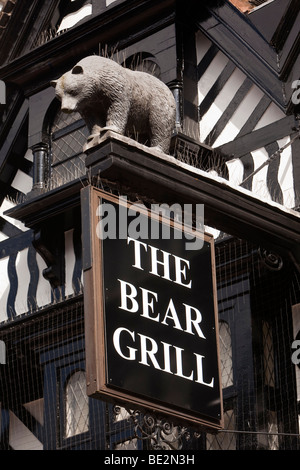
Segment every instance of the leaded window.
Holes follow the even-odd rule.
[[[83,152],[83,147],[87,139],[89,132],[84,122],[79,113],[68,114],[61,111],[57,111],[51,129],[50,184],[51,189],[58,187],[73,180],[77,179],[85,175],[86,170],[85,165],[85,156]]]
[[[89,409],[88,398],[86,394],[86,380],[84,371],[77,371],[71,375],[67,383],[66,387],[65,430],[65,437],[68,438],[89,431]]]
[[[233,376],[232,355],[232,351],[231,334],[230,329],[228,323],[221,321],[219,324],[219,333],[220,355],[221,368],[222,382],[222,387],[225,388],[229,386],[233,385]]]

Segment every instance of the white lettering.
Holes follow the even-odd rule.
[[[158,350],[158,346],[155,340],[149,337],[145,336],[141,334],[137,334],[140,336],[141,356],[141,361],[140,359],[139,363],[147,366],[151,366],[150,365],[147,361],[148,356],[151,362],[156,369],[161,369],[155,357],[155,353],[156,354]],[[150,349],[147,348],[147,342],[150,343]]]
[[[137,295],[137,290],[134,285],[131,284],[122,280],[118,279],[120,283],[121,289],[121,304],[119,308],[126,311],[134,313],[138,311],[139,307],[138,303],[135,298]],[[130,307],[129,305],[128,307],[128,299],[131,303]],[[129,293],[128,291],[127,287],[128,289],[129,287]]]
[[[136,356],[135,352],[136,353],[137,349],[127,346],[128,352],[129,350],[129,355],[127,356],[124,355],[121,350],[120,343],[120,337],[121,333],[126,332],[130,335],[134,342],[135,340],[135,333],[125,328],[120,327],[116,330],[115,331],[113,335],[113,342],[115,349],[120,356],[124,359],[129,360],[135,360]]]
[[[105,457],[103,463],[107,465],[118,465],[129,466],[129,465],[133,468],[135,468],[138,462],[139,457],[127,456],[118,456],[112,453],[111,456]]]
[[[170,299],[166,312],[165,316],[162,322],[160,323],[167,325],[168,325],[167,320],[167,319],[171,319],[172,320],[174,324],[174,328],[183,331],[175,308],[174,303],[172,299]],[[169,314],[170,311],[170,316]]]
[[[137,360],[140,364],[148,367],[152,367],[163,372],[178,376],[183,379],[191,381],[210,388],[214,388],[214,377],[209,383],[205,382],[203,369],[205,357],[194,352],[192,358],[194,355],[197,359],[193,361],[188,357],[184,357],[188,354],[184,349],[167,343],[162,341],[158,342],[154,339],[148,336],[126,329],[128,328],[120,327],[115,330],[113,337],[113,344],[115,349],[119,356],[126,360],[132,361]],[[184,370],[184,362],[192,368],[189,375]],[[162,359],[164,367],[161,367],[157,359],[158,353]],[[136,344],[138,340],[140,344]]]
[[[139,241],[133,238],[129,237],[127,241],[128,246],[132,241],[134,245],[134,263],[132,266],[143,271],[145,265],[147,266],[146,261],[142,262],[141,249],[142,246],[146,254],[148,251],[148,245],[150,248],[150,268],[149,273],[175,283],[191,289],[192,287],[192,281],[187,279],[187,269],[190,269],[190,265],[189,261],[165,251]],[[175,279],[172,279],[170,274],[171,270],[170,268],[171,260],[174,265],[175,275]],[[162,267],[162,275],[158,272],[159,267]]]
[[[193,379],[194,374],[193,371],[191,372],[190,376],[185,376],[183,373],[182,354],[184,351],[184,349],[174,346],[176,354],[176,361],[177,369],[175,375],[176,375],[185,379],[190,380],[192,381]]]
[[[170,253],[164,251],[149,245],[150,246],[151,254],[151,269],[150,274],[161,277],[163,277],[163,278],[171,281],[170,276],[170,263],[169,259],[171,255]],[[164,272],[163,276],[158,275],[158,265],[159,265],[163,266],[164,270]],[[163,255],[163,261],[159,261],[158,258],[158,252],[162,253]]]
[[[128,282],[118,279],[120,283],[120,309],[133,313],[140,312],[140,315],[146,318],[163,324],[185,332],[189,334],[195,335],[195,332],[201,339],[206,339],[206,338],[200,326],[202,319],[201,313],[197,308],[184,303],[181,305],[184,307],[185,319],[185,329],[181,326],[180,317],[183,316],[182,308],[178,314],[172,298],[169,301],[164,315],[161,321],[161,314],[154,308],[157,306],[159,298],[157,293],[141,287],[138,288],[141,292],[141,300],[138,296],[138,290],[134,285]]]
[[[134,244],[134,265],[131,265],[134,267],[138,269],[143,270],[143,269],[141,266],[141,246],[143,246],[146,252],[147,250],[147,244],[144,243],[132,238],[128,237],[127,242],[128,245],[131,242],[135,243]]]
[[[193,334],[192,327],[193,325],[199,337],[205,339],[205,337],[200,327],[199,328],[199,323],[201,323],[202,319],[202,315],[198,309],[189,305],[183,304],[185,308],[186,322],[186,327],[185,331],[188,333]],[[196,318],[192,320],[192,311],[196,313]]]
[[[212,388],[214,387],[214,378],[212,378],[210,383],[208,383],[204,382],[203,375],[203,360],[205,357],[196,353],[193,354],[196,356],[197,378],[195,381],[196,382]]]
[[[170,348],[173,346],[169,344],[164,342],[161,342],[162,346],[163,344],[164,354],[164,369],[161,370],[163,371],[172,374],[174,373],[171,371],[170,352]]]
[[[176,278],[174,282],[183,286],[190,288],[192,287],[192,282],[191,280],[188,284],[184,284],[183,280],[186,280],[186,267],[190,268],[190,264],[189,261],[176,256],[174,256],[175,260],[175,268]],[[183,262],[184,266],[181,266]]]
[[[142,311],[143,309],[142,316],[143,316],[152,320],[159,322],[159,318],[160,316],[159,312],[158,315],[154,318],[150,316],[150,313],[154,313],[153,297],[157,302],[158,298],[158,294],[156,293],[143,288],[139,288],[142,292]],[[153,296],[151,300],[149,300],[149,296]]]

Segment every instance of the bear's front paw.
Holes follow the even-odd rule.
[[[101,136],[103,136],[103,134],[109,131],[111,131],[121,135],[123,135],[123,133],[117,126],[111,125],[110,125],[103,127],[101,130]]]
[[[99,144],[100,136],[98,133],[96,134],[92,134],[87,138],[86,142],[83,146],[83,152],[85,152],[89,149],[93,147],[94,147]]]
[[[92,134],[87,137],[87,143],[91,143],[96,137],[98,139],[100,135],[100,133],[96,133],[98,134]]]

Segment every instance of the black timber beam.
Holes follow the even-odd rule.
[[[285,112],[293,112],[293,106],[291,99],[293,91],[290,80],[298,78],[292,78],[292,71],[299,69],[299,24],[295,23],[288,42],[279,54],[273,45],[269,43],[251,21],[251,15],[244,15],[232,5],[229,0],[223,0],[219,2],[206,2],[202,9],[197,8],[193,0],[189,6],[191,21],[193,17],[198,28],[226,55],[260,88]],[[298,14],[293,1],[291,6],[287,13]]]
[[[24,166],[24,162],[23,158],[28,147],[28,101],[24,100],[22,103],[20,100],[20,107],[15,119],[13,121],[12,116],[8,116],[7,121],[11,126],[6,125],[7,136],[2,145],[2,139],[0,139],[0,205],[2,202],[4,197],[11,193],[13,189],[11,186],[12,181],[19,167]]]
[[[292,115],[283,118],[260,129],[255,130],[250,133],[241,136],[230,142],[224,144],[216,149],[226,156],[226,160],[229,160],[233,158],[238,158],[243,156],[250,152],[265,146],[275,141],[298,132],[297,123],[294,116]]]
[[[37,87],[44,87],[55,75],[59,76],[61,71],[72,65],[79,60],[94,50],[97,54],[100,48],[107,44],[121,48],[123,44],[127,46],[174,21],[176,0],[129,0],[95,16],[55,38],[8,63],[0,68],[0,79],[6,82],[21,87],[25,94],[33,94],[33,84]]]

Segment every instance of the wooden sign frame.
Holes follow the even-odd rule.
[[[213,237],[206,234],[201,235],[205,241],[209,243],[211,248],[212,281],[215,337],[216,351],[212,351],[218,363],[217,381],[219,406],[218,416],[213,417],[197,413],[180,406],[174,405],[155,399],[151,399],[138,393],[110,385],[108,375],[108,363],[106,337],[104,280],[103,259],[103,240],[99,239],[96,233],[96,228],[99,218],[96,214],[100,202],[104,201],[119,205],[129,206],[119,198],[91,186],[89,186],[81,190],[82,220],[83,249],[84,293],[86,361],[87,395],[91,397],[113,402],[119,405],[125,405],[131,409],[148,410],[170,418],[173,422],[187,425],[200,426],[210,430],[218,430],[223,428],[223,407],[219,353],[219,342],[216,285],[215,272],[214,247]],[[163,218],[159,216],[160,222],[164,222]],[[145,212],[145,216],[149,216],[149,212]],[[175,228],[177,223],[172,222]]]

